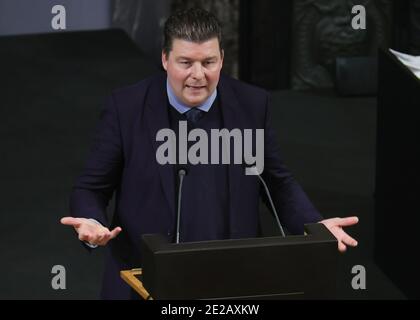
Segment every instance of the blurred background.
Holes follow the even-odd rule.
[[[420,297],[417,287],[420,281],[415,243],[416,227],[420,219],[416,200],[419,190],[418,149],[419,131],[415,116],[416,108],[420,107],[420,81],[397,59],[389,53],[388,47],[412,55],[420,55],[420,0],[262,0],[197,0],[60,0],[0,0],[0,138],[2,152],[0,158],[0,242],[1,264],[0,299],[98,299],[103,268],[103,248],[88,253],[80,244],[73,230],[60,224],[59,219],[68,214],[68,199],[73,182],[83,166],[103,101],[116,88],[132,84],[160,70],[162,31],[165,20],[173,11],[198,6],[213,12],[223,24],[225,56],[223,72],[243,81],[265,88],[272,94],[274,124],[286,163],[324,217],[359,215],[360,223],[347,231],[359,240],[359,246],[339,256],[338,299],[403,299]],[[64,265],[67,275],[66,290],[53,290],[51,285],[53,265]],[[352,267],[359,264],[366,268],[366,290],[354,290],[351,285]],[[54,30],[51,24],[54,14],[50,11],[56,3],[66,8],[66,30]],[[353,29],[351,8],[362,4],[366,10],[366,29]],[[274,223],[267,210],[261,207],[261,219],[266,235],[275,234]]]

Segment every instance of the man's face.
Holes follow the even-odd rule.
[[[162,64],[167,73],[169,83],[177,98],[186,105],[191,107],[201,105],[214,91],[218,83],[223,62],[223,55],[220,51],[219,43],[216,37],[201,43],[197,43],[179,39],[174,39],[172,43],[172,49],[168,55],[162,52]]]

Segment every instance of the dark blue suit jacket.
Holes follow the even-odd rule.
[[[139,247],[141,235],[147,233],[159,233],[170,236],[174,229],[176,211],[175,178],[171,166],[158,164],[156,160],[156,151],[161,142],[156,142],[156,132],[163,128],[170,128],[169,124],[166,88],[166,73],[158,75],[144,80],[132,86],[115,91],[109,99],[103,112],[96,131],[93,146],[84,169],[74,186],[71,196],[70,204],[72,216],[94,218],[110,228],[121,226],[123,230],[118,237],[107,244],[107,256],[102,293],[102,298],[128,299],[133,297],[133,293],[120,277],[118,271],[141,266]],[[222,75],[218,85],[218,94],[224,125],[228,129],[265,129],[265,159],[263,176],[266,180],[281,220],[285,227],[293,234],[303,234],[303,223],[317,222],[322,218],[282,162],[274,131],[270,125],[269,100],[268,92]],[[231,238],[258,237],[258,219],[259,197],[262,191],[257,177],[244,175],[244,168],[238,165],[230,165],[228,171],[230,195],[230,212],[229,221]],[[116,208],[111,221],[106,219],[106,208],[114,190],[116,194]]]

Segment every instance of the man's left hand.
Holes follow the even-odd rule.
[[[338,248],[340,252],[345,252],[347,248],[347,245],[354,247],[358,244],[356,240],[349,236],[342,228],[345,227],[354,225],[358,223],[358,217],[354,216],[353,217],[337,218],[326,219],[319,222],[326,226],[333,235],[337,238],[338,242]]]

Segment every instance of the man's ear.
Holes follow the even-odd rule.
[[[161,58],[162,62],[162,65],[166,72],[167,69],[168,59],[168,58],[165,52],[162,49],[162,54]]]
[[[221,51],[221,66],[223,66],[224,52],[223,48]]]

